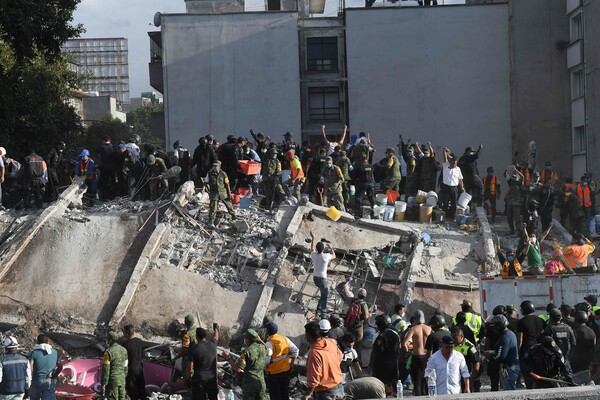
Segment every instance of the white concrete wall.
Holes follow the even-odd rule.
[[[196,147],[199,136],[211,133],[222,140],[229,134],[249,136],[248,132],[250,128],[272,136],[279,141],[286,131],[300,132],[300,107],[297,14],[288,12],[210,15],[164,15],[162,26],[167,142],[169,144],[180,138],[189,149]]]
[[[462,154],[467,146],[485,145],[479,164],[480,173],[484,174],[487,166],[494,166],[498,175],[511,160],[511,144],[508,9],[506,4],[495,5],[430,7],[422,8],[347,10],[346,19],[350,130],[354,133],[369,131],[378,151],[376,159],[382,158],[385,147],[398,145],[398,134],[421,142],[431,141],[440,156],[442,146],[450,147],[456,154]]]

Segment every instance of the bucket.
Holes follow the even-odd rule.
[[[423,223],[430,223],[431,221],[433,207],[429,205],[425,204],[421,204],[419,211],[419,221]]]
[[[239,204],[240,200],[240,196],[234,193],[231,193],[231,200],[233,205],[235,205]]]
[[[393,218],[397,221],[403,221],[404,219],[407,206],[407,203],[403,201],[396,201],[395,204],[395,218]]]
[[[472,198],[472,196],[466,192],[463,192],[460,196],[457,201],[457,205],[462,207],[466,209],[468,205]]]
[[[385,206],[381,205],[375,205],[373,208],[373,217],[376,219],[382,219],[382,216],[385,210]]]
[[[426,204],[431,206],[434,207],[437,205],[438,200],[438,196],[436,192],[435,191],[431,191],[427,193],[425,202]]]
[[[281,182],[284,183],[290,179],[291,175],[291,170],[282,170],[281,178]]]
[[[414,196],[409,196],[407,202],[409,206],[415,205],[416,201]]]
[[[237,194],[240,196],[247,196],[251,194],[251,189],[249,188],[238,188],[237,190]]]
[[[326,215],[328,217],[335,222],[339,220],[341,216],[341,212],[334,206],[332,206],[327,210]]]
[[[389,205],[384,207],[384,211],[383,220],[389,222],[393,220],[394,218],[395,207],[393,206],[389,206]]]
[[[416,195],[415,198],[416,203],[420,204],[425,203],[426,199],[427,193],[421,190],[418,190]]]
[[[393,190],[387,190],[386,194],[387,198],[387,203],[389,204],[393,204],[397,201],[399,194],[397,191]]]
[[[239,201],[241,210],[242,209],[248,209],[250,206],[252,195],[247,195],[249,196],[240,196],[240,200]]]
[[[383,206],[387,204],[387,195],[385,194],[377,194],[376,196],[375,203],[376,205]]]
[[[67,385],[64,385],[56,387],[55,392],[56,399],[63,400],[91,400],[97,394],[91,389],[83,386]]]

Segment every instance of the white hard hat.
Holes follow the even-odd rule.
[[[331,325],[329,320],[325,319],[321,319],[319,322],[319,326],[321,331],[328,331],[331,329]]]
[[[18,342],[16,338],[12,336],[7,336],[3,341],[3,346],[7,348],[15,348],[19,346]]]
[[[0,156],[6,156],[6,149],[4,147],[0,147]]]
[[[360,288],[357,293],[357,296],[361,298],[366,298],[367,294],[367,293],[366,289],[362,288]]]

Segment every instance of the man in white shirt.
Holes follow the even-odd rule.
[[[454,219],[456,208],[457,199],[458,195],[464,191],[463,176],[461,171],[457,164],[457,160],[454,156],[450,155],[448,149],[444,149],[444,161],[442,171],[442,177],[443,179],[440,192],[442,199],[442,203],[446,211],[446,219]]]
[[[469,380],[470,376],[464,356],[459,352],[454,350],[454,342],[451,336],[443,336],[441,348],[429,358],[425,372],[426,378],[435,370],[436,376],[437,394],[459,394],[461,391],[460,379],[463,378],[465,387],[465,393],[470,393]]]
[[[313,232],[310,232],[311,240],[311,252],[310,256],[314,267],[313,274],[313,281],[320,291],[320,297],[317,308],[317,314],[322,317],[326,314],[328,291],[329,293],[327,278],[327,269],[330,261],[336,258],[335,253],[329,243],[326,244],[322,241],[315,243],[315,238]]]

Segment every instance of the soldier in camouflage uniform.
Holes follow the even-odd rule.
[[[341,169],[343,175],[344,181],[342,184],[342,192],[344,203],[346,209],[350,209],[351,205],[349,204],[350,196],[350,171],[352,168],[352,163],[350,159],[346,155],[346,151],[342,150],[335,164]]]
[[[322,173],[324,181],[324,189],[326,197],[326,204],[329,206],[333,206],[341,211],[345,211],[344,202],[342,191],[342,186],[344,182],[344,177],[342,171],[338,166],[334,165],[331,157],[327,157],[325,166]]]
[[[244,338],[245,343],[248,347],[243,351],[238,360],[234,362],[228,353],[224,353],[224,357],[228,360],[232,368],[236,372],[243,372],[243,376],[242,391],[244,400],[266,400],[266,386],[264,376],[264,370],[266,358],[268,354],[268,350],[264,343],[259,337],[258,333],[254,329],[249,329]]]
[[[168,182],[166,179],[162,179],[162,175],[167,171],[166,165],[163,159],[156,157],[153,155],[149,155],[147,161],[147,167],[149,170],[148,176],[152,179],[149,180],[150,200],[156,200],[160,194],[161,195],[168,190]]]
[[[180,334],[182,342],[182,347],[181,352],[173,360],[186,356],[191,346],[197,343],[196,334],[196,330],[195,317],[191,314],[187,314],[184,320],[185,326],[180,329]]]
[[[381,186],[384,194],[386,190],[392,190],[399,191],[400,187],[400,183],[402,179],[400,167],[400,162],[396,156],[393,148],[386,148],[386,159],[384,159],[384,162],[386,174]]]
[[[109,348],[104,352],[102,370],[102,391],[108,400],[125,400],[126,396],[125,386],[128,369],[128,354],[126,349],[117,343],[119,337],[116,332],[110,332],[107,341]]]
[[[264,163],[265,167],[263,173],[263,178],[265,193],[267,207],[271,207],[275,196],[278,195],[280,200],[285,201],[287,196],[281,184],[281,180],[282,170],[281,163],[278,158],[278,153],[276,148],[270,148],[268,156],[268,160]]]
[[[216,160],[208,174],[210,191],[209,194],[210,199],[209,220],[210,225],[214,227],[216,215],[218,209],[219,201],[222,201],[234,221],[236,218],[231,199],[231,190],[229,184],[229,179],[226,173],[221,170],[221,162]]]

